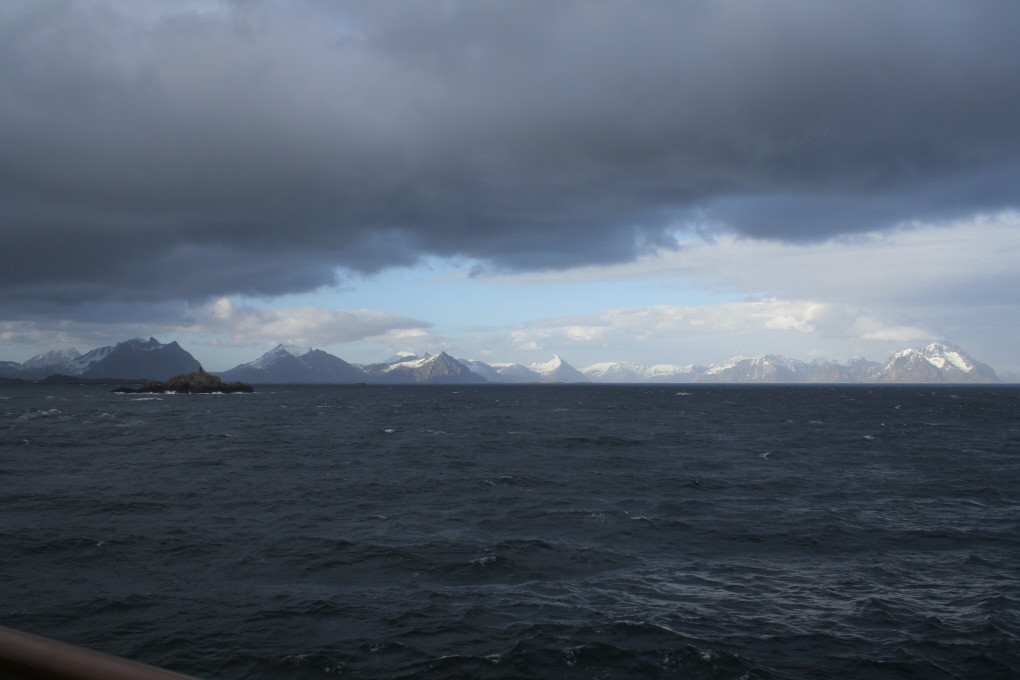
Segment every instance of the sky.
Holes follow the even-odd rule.
[[[604,361],[687,364],[774,353],[801,359],[884,358],[900,349],[943,339],[1006,374],[1020,371],[1020,3],[991,0],[703,1],[634,3],[611,0],[399,0],[4,0],[0,10],[0,359],[22,361],[44,351],[74,346],[82,351],[139,336],[178,341],[210,370],[225,370],[281,343],[321,348],[354,363],[380,361],[398,352],[447,352],[459,358],[532,364],[558,353],[577,368]]]

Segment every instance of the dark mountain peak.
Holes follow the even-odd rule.
[[[144,339],[136,338],[110,347],[98,348],[76,358],[65,365],[71,374],[86,378],[110,378],[164,380],[176,375],[194,372],[201,368],[197,360],[175,341],[168,344],[162,344],[155,338]]]
[[[303,384],[336,384],[362,382],[367,378],[365,372],[341,359],[322,350],[305,348],[294,348],[279,344],[253,361],[237,366],[220,374],[227,379],[254,383]]]
[[[473,372],[469,368],[442,351],[438,353],[391,364],[376,365],[372,371],[382,382],[405,383],[471,383],[486,382],[483,377]]]

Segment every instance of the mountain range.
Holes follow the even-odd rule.
[[[137,338],[113,345],[97,348],[83,354],[74,349],[44,353],[21,364],[14,362],[0,362],[0,377],[27,380],[36,380],[53,375],[71,376],[84,379],[117,379],[127,381],[145,380],[165,380],[173,376],[203,370],[199,362],[176,342],[164,344],[153,338],[146,340]]]
[[[256,359],[217,374],[225,380],[267,384],[372,384],[567,383],[575,382],[628,383],[1000,383],[995,371],[951,344],[938,342],[919,348],[909,348],[893,354],[884,364],[856,357],[845,363],[820,360],[809,363],[776,355],[737,357],[708,366],[660,364],[649,366],[626,362],[597,363],[579,370],[556,354],[549,361],[527,365],[455,359],[444,352],[425,356],[401,355],[376,364],[356,365],[319,349],[277,346]],[[135,339],[83,353],[73,349],[41,354],[25,362],[0,362],[0,379],[37,380],[54,374],[82,379],[165,380],[173,376],[202,370],[199,362],[176,342],[164,344],[155,339]]]

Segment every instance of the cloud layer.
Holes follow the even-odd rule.
[[[921,0],[808,3],[783,0],[768,3],[478,2],[196,2],[153,5],[110,0],[85,3],[33,0],[0,6],[0,302],[11,314],[43,304],[74,305],[89,300],[203,300],[229,294],[276,295],[336,283],[337,268],[366,272],[413,263],[425,254],[472,257],[506,269],[545,269],[624,261],[672,243],[678,229],[722,227],[752,237],[811,242],[917,219],[942,219],[1020,205],[1020,4],[988,1]]]
[[[199,306],[164,305],[142,321],[133,320],[142,314],[139,309],[115,309],[106,311],[87,305],[82,319],[49,319],[41,315],[31,319],[0,321],[0,344],[18,345],[28,347],[77,347],[90,349],[97,345],[111,345],[130,337],[169,336],[182,340],[186,344],[195,341],[207,347],[249,348],[270,346],[280,343],[314,347],[363,341],[382,343],[398,341],[408,337],[427,336],[430,323],[403,316],[365,309],[355,310],[330,309],[308,305],[296,307],[265,308],[236,303],[224,297]]]

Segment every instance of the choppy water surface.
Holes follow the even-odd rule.
[[[253,395],[113,395],[103,387],[0,387],[0,623],[208,678],[1018,678],[1020,662],[1020,387],[792,387],[654,386],[268,387]]]

